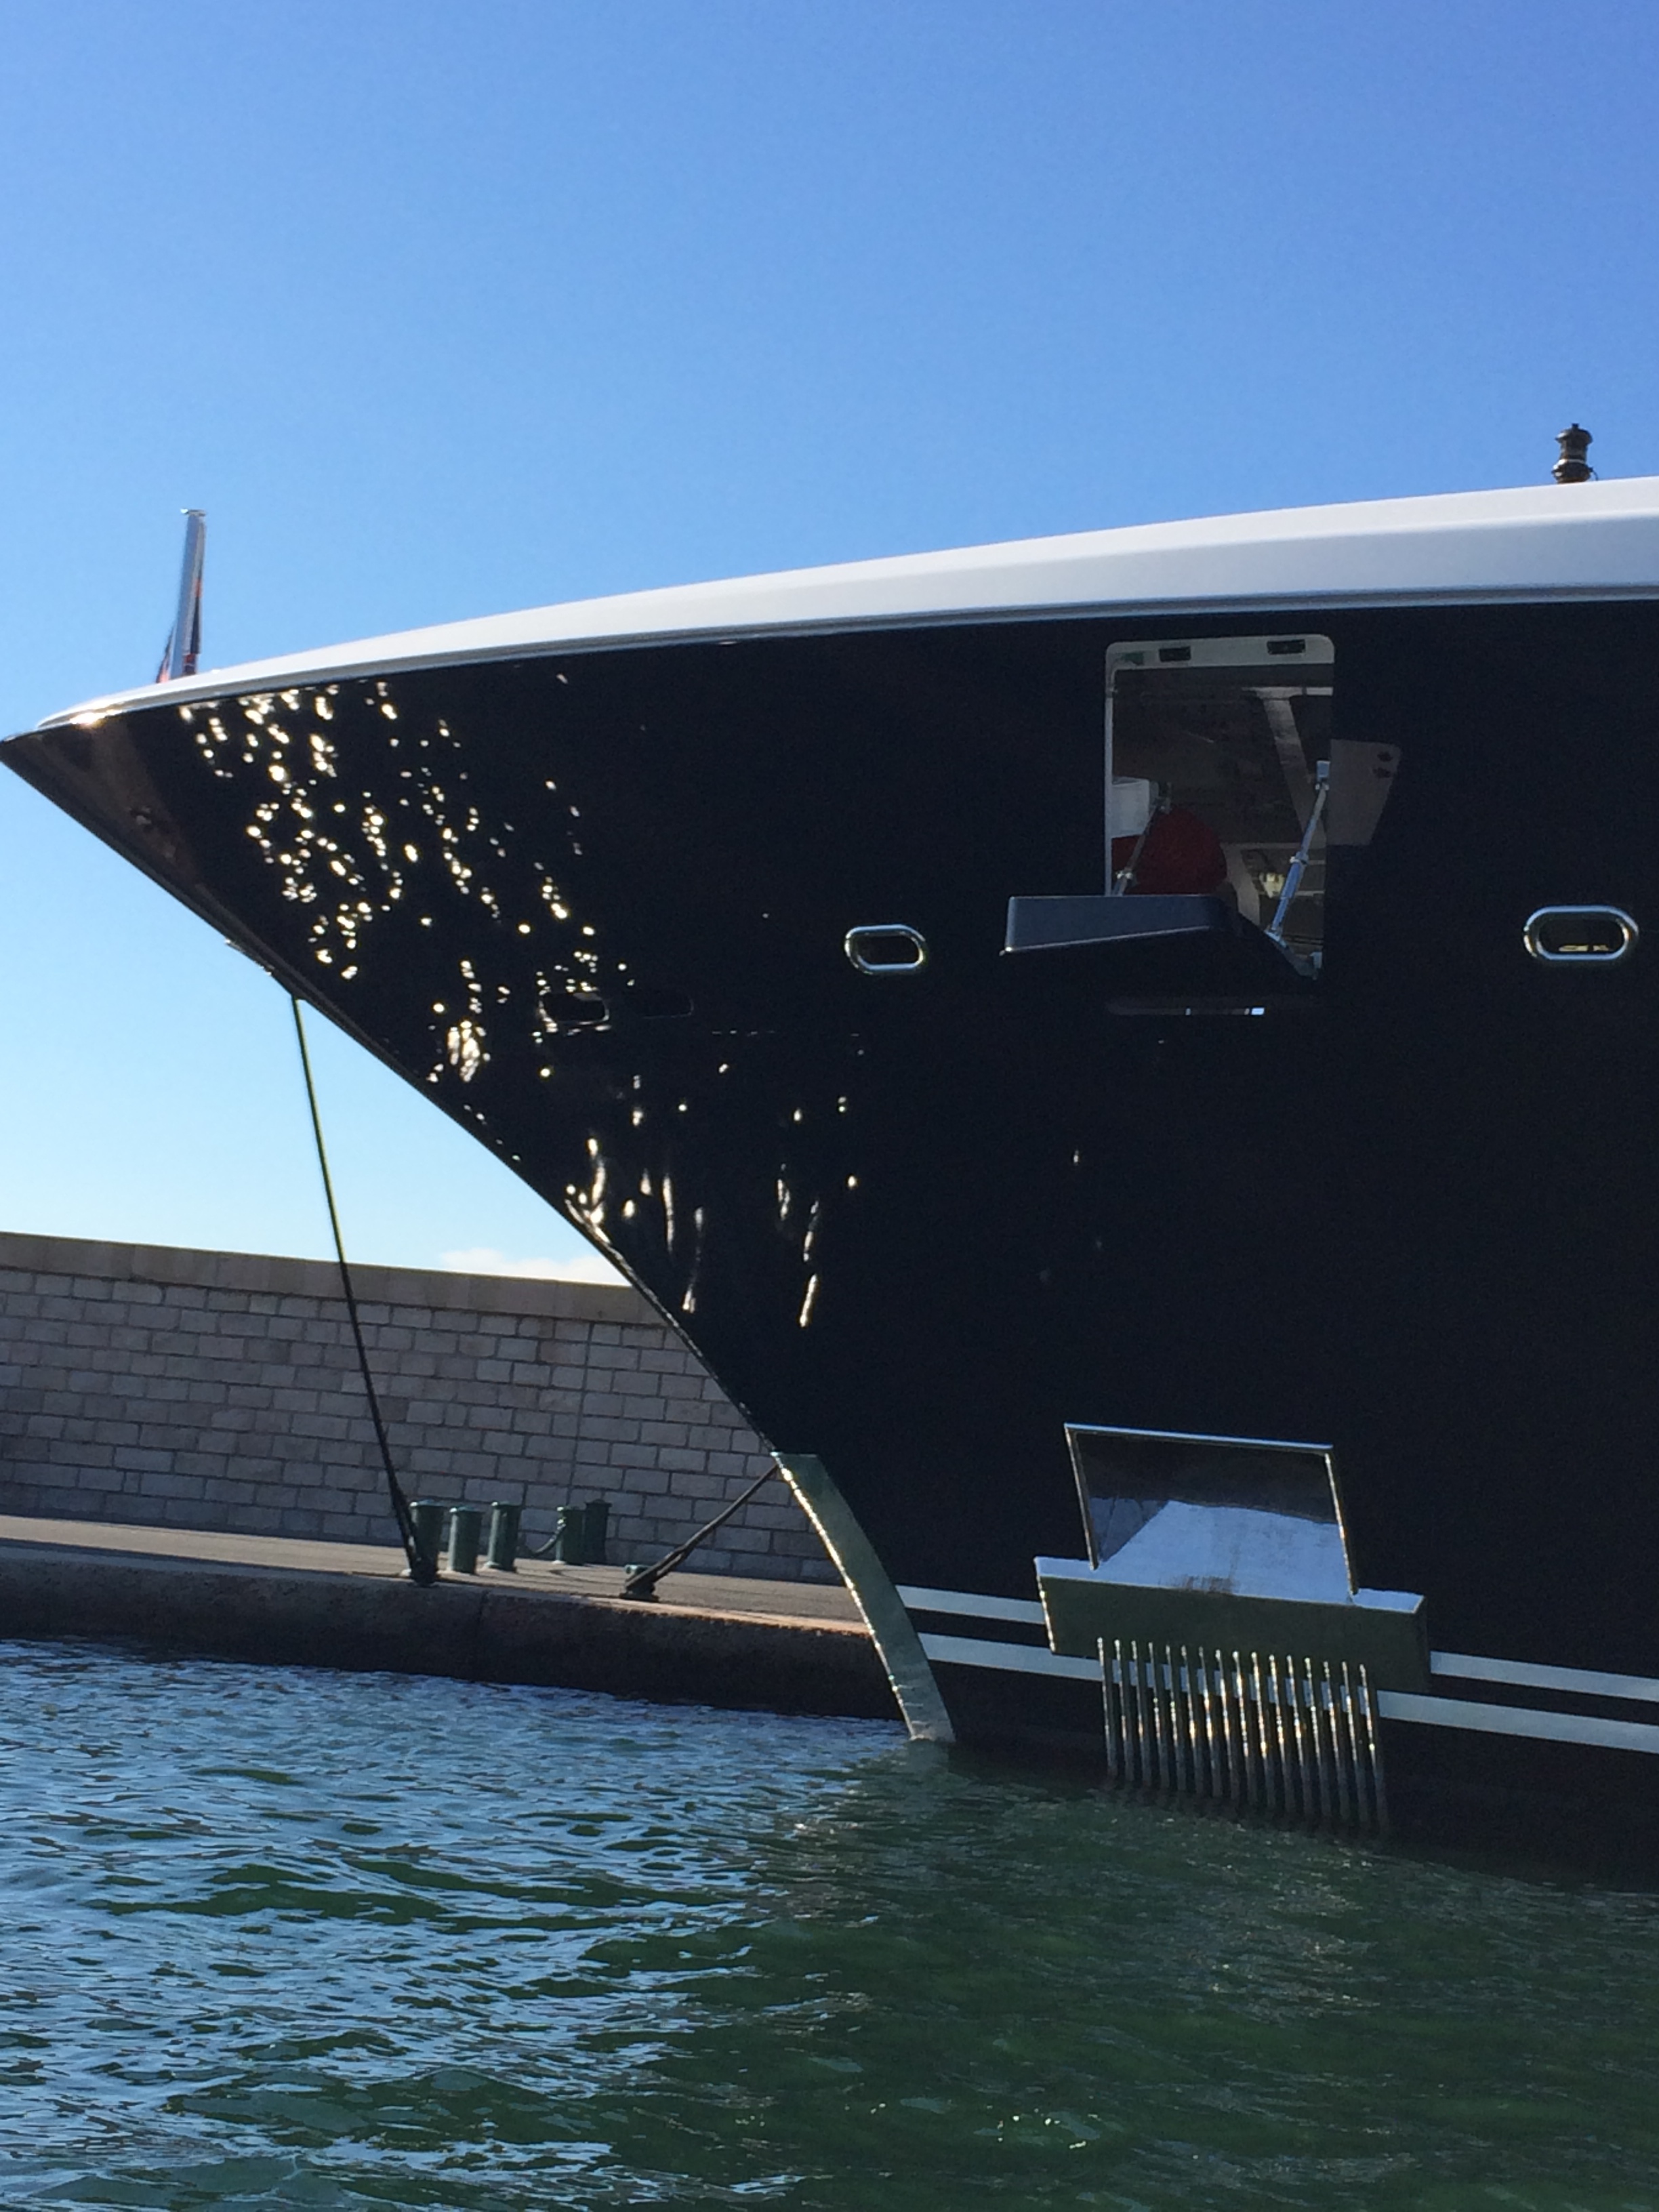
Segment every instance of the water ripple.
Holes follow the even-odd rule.
[[[1012,1776],[905,1745],[883,1727],[648,1708],[595,1697],[0,1645],[6,1750],[0,1772],[0,2193],[7,2204],[489,2208],[781,2205],[797,2212],[927,2212],[975,2204],[1386,2212],[1659,2212],[1659,1908],[1648,1895],[1534,1882],[1121,1803],[1073,1783]]]

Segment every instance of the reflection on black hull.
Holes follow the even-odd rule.
[[[1109,648],[1158,634],[1146,615],[567,652],[143,708],[12,741],[6,758],[435,1098],[592,1236],[672,1318],[774,1447],[822,1462],[907,1598],[959,1735],[1102,1743],[1100,1666],[1049,1650],[1032,1560],[1083,1550],[1066,1425],[1328,1441],[1339,1469],[1354,1579],[1421,1595],[1438,1651],[1658,1679],[1659,1489],[1646,1473],[1659,1407],[1649,1101],[1659,1087],[1659,981],[1644,957],[1574,970],[1528,957],[1522,925],[1547,900],[1606,902],[1659,927],[1650,671],[1659,620],[1641,605],[1363,611],[1300,605],[1201,623],[1182,639],[1317,638],[1335,665],[1304,721],[1196,684],[1161,724],[1140,687],[1108,827],[1120,877],[1160,807],[1199,826],[1163,840],[1173,883],[1118,883],[1124,898],[1221,900],[1255,948],[1241,967],[1217,929],[1004,950],[1010,902],[1103,893],[1100,737]],[[1358,834],[1355,792],[1315,783],[1341,749],[1391,787]],[[912,932],[927,960],[854,964],[848,933],[874,924]],[[1255,793],[1299,729],[1321,755],[1274,809]],[[1533,1699],[1626,1718],[1643,1709],[1567,1682]],[[1404,1720],[1384,1729],[1404,1773],[1442,1731]],[[1518,1776],[1536,1743],[1475,1723]]]

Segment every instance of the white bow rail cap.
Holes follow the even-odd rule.
[[[617,595],[428,628],[205,672],[197,678],[111,696],[49,718],[44,726],[95,717],[119,708],[284,688],[349,677],[676,637],[709,638],[1052,611],[1261,607],[1659,595],[1659,477],[1361,502],[1156,524],[877,560]]]

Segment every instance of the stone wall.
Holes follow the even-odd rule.
[[[336,1270],[323,1262],[0,1234],[0,1512],[383,1543],[397,1540]],[[544,1540],[562,1503],[609,1499],[614,1560],[650,1559],[682,1540],[770,1463],[760,1441],[644,1299],[625,1288],[365,1267],[353,1269],[360,1310],[399,1474],[410,1497],[523,1504],[527,1540]],[[689,1563],[702,1571],[817,1580],[836,1578],[817,1537],[780,1481],[764,1489]]]

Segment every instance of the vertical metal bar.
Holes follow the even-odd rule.
[[[1316,1668],[1312,1657],[1303,1657],[1303,1702],[1309,1732],[1310,1762],[1310,1782],[1314,1801],[1314,1819],[1316,1825],[1330,1825],[1331,1816],[1324,1731],[1324,1718]]]
[[[1241,1804],[1247,1778],[1243,1768],[1244,1717],[1242,1680],[1238,1656],[1235,1651],[1229,1662],[1226,1654],[1218,1650],[1215,1656],[1223,1690],[1222,1711],[1229,1774],[1230,1795],[1235,1808]]]
[[[1122,1695],[1126,1741],[1125,1782],[1139,1788],[1144,1778],[1144,1717],[1141,1708],[1138,1644],[1132,1640],[1127,1648],[1128,1656],[1125,1659]]]
[[[1142,1734],[1134,1723],[1134,1667],[1126,1656],[1121,1643],[1117,1648],[1117,1749],[1121,1759],[1121,1782],[1134,1783],[1139,1777],[1139,1747]]]
[[[1155,1788],[1168,1789],[1167,1764],[1164,1747],[1165,1724],[1162,1671],[1157,1656],[1158,1647],[1148,1645],[1149,1709],[1152,1723],[1152,1735],[1149,1752]]]
[[[1376,1728],[1376,1717],[1367,1669],[1362,1662],[1359,1668],[1359,1682],[1371,1777],[1377,1832],[1386,1833],[1389,1826],[1381,1752]]]
[[[1099,1639],[1099,1691],[1102,1694],[1102,1718],[1106,1725],[1106,1780],[1115,1788],[1124,1777],[1124,1756],[1121,1753],[1121,1725],[1119,1722],[1119,1707],[1122,1702],[1116,1680],[1121,1671],[1121,1643],[1106,1651],[1106,1636]]]
[[[1273,1737],[1277,1747],[1279,1784],[1278,1810],[1288,1818],[1293,1813],[1293,1794],[1291,1771],[1291,1742],[1285,1723],[1285,1701],[1280,1685],[1278,1655],[1271,1652],[1268,1656],[1268,1684],[1273,1709]]]
[[[1150,1766],[1152,1747],[1151,1718],[1146,1691],[1146,1678],[1138,1641],[1132,1641],[1130,1647],[1132,1656],[1131,1662],[1134,1675],[1134,1696],[1137,1746],[1137,1784],[1143,1789],[1150,1787]]]
[[[1197,1662],[1201,1671],[1201,1700],[1206,1771],[1206,1795],[1213,1801],[1223,1795],[1218,1757],[1216,1719],[1212,1698],[1211,1655],[1204,1647],[1198,1647]]]
[[[1243,1746],[1244,1772],[1247,1802],[1253,1809],[1261,1810],[1264,1796],[1261,1716],[1253,1686],[1254,1654],[1235,1654],[1240,1705],[1240,1719]]]
[[[1322,1661],[1314,1689],[1321,1717],[1320,1759],[1326,1819],[1332,1826],[1345,1826],[1340,1808],[1334,1710],[1328,1661]]]
[[[1344,1827],[1352,1827],[1354,1822],[1348,1765],[1345,1759],[1340,1724],[1339,1692],[1328,1658],[1323,1661],[1323,1692],[1328,1715],[1332,1763],[1332,1776],[1337,1819]]]
[[[1285,1655],[1280,1693],[1284,1697],[1291,1761],[1296,1784],[1296,1818],[1305,1825],[1310,1820],[1308,1764],[1296,1660],[1292,1655]]]
[[[1315,1692],[1321,1720],[1320,1767],[1326,1820],[1333,1827],[1342,1824],[1338,1803],[1333,1713],[1331,1708],[1328,1662],[1321,1662],[1315,1682]]]
[[[1139,1779],[1139,1732],[1134,1698],[1134,1664],[1130,1654],[1136,1649],[1133,1642],[1126,1645],[1121,1640],[1117,1645],[1119,1669],[1119,1692],[1123,1765],[1121,1779],[1125,1786],[1133,1786]]]
[[[1192,1741],[1192,1715],[1188,1708],[1188,1680],[1183,1662],[1187,1656],[1176,1643],[1165,1647],[1170,1666],[1170,1735],[1175,1737],[1175,1786],[1183,1796],[1190,1796],[1194,1765],[1194,1745]]]
[[[1258,1802],[1261,1810],[1270,1813],[1276,1809],[1274,1775],[1270,1717],[1260,1653],[1250,1653],[1252,1686],[1255,1707],[1260,1786]]]
[[[1157,1715],[1153,1695],[1152,1648],[1149,1644],[1139,1655],[1139,1696],[1142,1725],[1142,1786],[1149,1791],[1156,1788],[1158,1772],[1157,1759],[1158,1738]]]
[[[1367,1711],[1366,1685],[1363,1674],[1356,1667],[1352,1682],[1351,1723],[1355,1735],[1357,1767],[1360,1777],[1366,1813],[1366,1826],[1374,1830],[1377,1826],[1374,1749]]]
[[[1311,1820],[1316,1826],[1327,1820],[1328,1812],[1324,1788],[1324,1765],[1322,1729],[1314,1664],[1310,1657],[1299,1658],[1299,1698],[1307,1734],[1308,1777]]]
[[[1313,1661],[1305,1656],[1298,1659],[1298,1697],[1307,1736],[1308,1779],[1311,1820],[1316,1826],[1328,1819],[1324,1787],[1324,1765],[1322,1729]]]
[[[1310,1823],[1311,1816],[1309,1761],[1297,1661],[1293,1655],[1285,1655],[1283,1692],[1286,1698],[1291,1751],[1297,1784],[1297,1816],[1304,1823]]]
[[[1207,1680],[1203,1648],[1195,1646],[1188,1667],[1188,1697],[1194,1728],[1195,1774],[1199,1796],[1207,1801],[1215,1796],[1215,1778],[1211,1733]]]
[[[1355,1827],[1364,1829],[1371,1826],[1370,1807],[1365,1778],[1362,1768],[1360,1741],[1355,1723],[1354,1688],[1348,1663],[1345,1660],[1340,1667],[1340,1687],[1344,1740],[1344,1753],[1353,1797]]]
[[[1196,1686],[1187,1645],[1179,1646],[1179,1673],[1176,1678],[1179,1693],[1176,1703],[1183,1729],[1183,1786],[1195,1800],[1203,1795]]]

